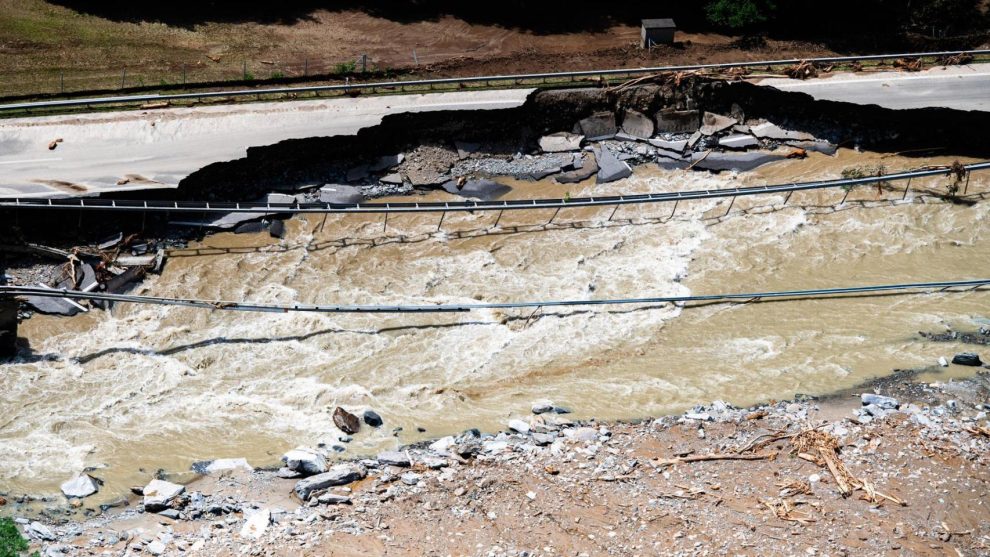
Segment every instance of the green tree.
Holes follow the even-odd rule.
[[[12,519],[8,518],[0,518],[0,557],[16,557],[29,548],[27,541],[21,536]]]
[[[776,5],[773,0],[714,0],[707,5],[705,9],[708,20],[714,24],[735,29],[741,29],[765,22],[771,19],[776,9]]]

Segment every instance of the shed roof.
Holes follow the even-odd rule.
[[[676,25],[673,19],[667,18],[661,19],[642,19],[642,26],[649,29],[656,28],[676,28]]]

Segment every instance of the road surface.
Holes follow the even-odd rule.
[[[10,119],[0,121],[0,197],[60,197],[146,189],[175,188],[181,179],[207,164],[243,158],[249,147],[268,145],[289,139],[354,134],[361,128],[377,125],[386,114],[446,110],[470,110],[509,108],[522,105],[532,89],[507,90],[350,98],[274,103],[245,103],[200,107]],[[57,139],[63,140],[51,151],[48,146]]]
[[[830,100],[864,104],[873,104],[892,109],[908,109],[930,107],[941,107],[962,110],[990,111],[990,64],[972,64],[974,65],[939,67],[915,73],[901,72],[864,73],[857,74],[843,73],[819,79],[802,80],[775,78],[759,80],[758,84],[772,86],[781,90],[806,93],[820,100]]]

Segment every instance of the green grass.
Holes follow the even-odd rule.
[[[12,519],[8,518],[0,518],[0,557],[17,557],[28,549],[28,542],[21,535],[17,529]]]

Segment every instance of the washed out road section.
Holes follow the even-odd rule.
[[[501,109],[521,106],[533,89],[461,92],[232,105],[12,119],[0,122],[0,197],[62,197],[148,189],[175,188],[184,177],[208,164],[245,157],[249,147],[268,145],[291,139],[355,134],[359,129],[379,124],[385,115],[406,112]]]

